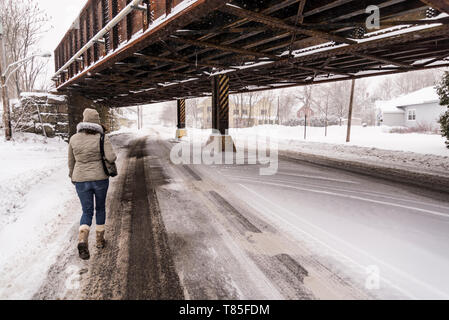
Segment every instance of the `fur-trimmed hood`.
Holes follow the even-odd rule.
[[[101,134],[104,134],[104,131],[102,126],[98,124],[89,122],[82,122],[77,125],[77,131],[78,133],[83,130],[91,130],[97,132]]]

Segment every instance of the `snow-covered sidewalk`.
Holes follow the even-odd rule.
[[[48,270],[69,238],[68,233],[77,221],[80,206],[73,187],[68,178],[67,159],[67,144],[60,139],[48,139],[46,143],[44,138],[30,134],[20,134],[15,137],[15,141],[7,142],[0,140],[0,243],[2,243],[0,253],[0,299],[30,299],[46,278]]]

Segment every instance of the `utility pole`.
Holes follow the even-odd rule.
[[[137,106],[137,122],[138,130],[142,129],[141,128],[140,123],[141,125],[140,115],[141,117],[140,110],[140,106]]]
[[[5,132],[5,137],[7,141],[10,141],[12,137],[11,118],[10,114],[9,101],[7,92],[6,81],[6,76],[3,75],[3,66],[7,67],[6,66],[6,55],[3,37],[3,28],[0,22],[0,84],[2,93],[3,111],[3,120]]]
[[[329,101],[329,92],[327,95],[326,107],[325,116],[325,137],[327,137],[328,131],[328,117]]]
[[[307,113],[308,111],[306,110],[305,114],[305,118],[304,133],[304,140],[308,139],[307,138],[307,119],[308,121]]]
[[[280,96],[278,96],[278,100],[277,113],[277,123],[278,125],[282,124],[280,122]]]
[[[143,110],[141,106],[138,106],[137,108],[138,124],[138,130],[144,129],[143,128]]]
[[[355,79],[352,80],[351,91],[350,101],[349,110],[348,120],[347,137],[346,142],[348,142],[349,143],[351,139],[351,127],[352,123],[353,105],[354,99],[355,83]]]

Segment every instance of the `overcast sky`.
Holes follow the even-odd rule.
[[[50,19],[48,26],[49,31],[43,36],[40,51],[50,51],[52,55],[62,38],[78,15],[85,4],[88,0],[38,0],[41,9],[47,13]],[[49,62],[48,73],[45,77],[48,80],[54,72],[54,58]]]

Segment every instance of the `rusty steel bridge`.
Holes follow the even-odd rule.
[[[226,121],[227,94],[282,88],[390,74],[440,67],[449,65],[449,0],[195,0],[89,0],[55,51],[56,74],[53,79],[59,92],[79,95],[110,107],[130,106],[207,96],[213,96],[215,114],[219,117],[214,126]],[[371,30],[366,28],[367,8],[370,4],[380,8],[381,29]]]

